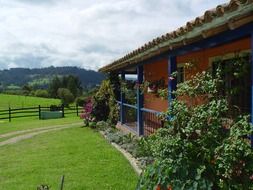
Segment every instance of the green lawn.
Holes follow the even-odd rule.
[[[95,132],[88,128],[72,128],[49,133],[43,134],[30,139],[19,142],[17,144],[0,147],[0,187],[4,190],[12,190],[16,189],[21,190],[36,189],[37,185],[42,184],[49,184],[52,190],[58,189],[61,175],[65,175],[65,180],[64,189],[69,190],[128,190],[135,189],[137,181],[137,176],[126,159],[105,140],[99,133]]]
[[[32,107],[40,105],[45,106],[49,106],[53,104],[57,105],[61,103],[59,99],[53,99],[34,97],[26,96],[14,95],[0,94],[0,110],[7,109],[10,107],[13,108]]]
[[[83,121],[78,117],[74,116],[72,117],[68,117],[60,119],[41,120],[40,120],[37,118],[29,118],[15,119],[14,118],[12,122],[8,122],[8,120],[5,120],[1,121],[0,119],[0,134],[3,134],[9,132],[21,130],[31,129],[50,126],[56,125],[67,124],[81,122]]]
[[[38,105],[44,106],[57,105],[61,104],[61,101],[58,99],[51,99],[35,97],[12,95],[0,94],[0,111],[3,110],[7,110],[3,112],[0,112],[0,118],[6,118],[8,118],[9,114],[8,110],[9,106],[13,109],[13,108],[34,107],[38,107]],[[30,123],[30,120],[38,120],[39,114],[38,110],[40,109],[38,108],[30,110],[15,110],[11,112],[11,116],[14,117],[20,116],[24,116],[37,115],[32,117],[27,117],[23,119],[17,118],[13,118],[11,122],[18,123],[19,127],[19,128],[23,126],[25,121],[25,123],[26,124],[28,120],[28,125],[32,125],[34,124]],[[75,119],[77,118],[76,109],[76,107],[72,105],[72,109],[65,107],[65,116],[66,118],[75,117]],[[0,134],[1,132],[1,128],[7,126],[7,127],[13,124],[8,124],[8,119],[0,120]],[[46,120],[45,122],[38,122],[39,124],[43,123],[47,124]],[[82,109],[83,108],[79,107],[79,114]],[[23,112],[21,113],[16,113],[18,112]],[[69,120],[73,120],[73,118],[72,119]]]

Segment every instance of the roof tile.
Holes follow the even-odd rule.
[[[110,67],[114,69],[123,62],[125,61],[129,64],[132,62],[129,60],[140,54],[156,46],[159,46],[161,43],[166,42],[172,39],[174,39],[187,33],[187,32],[191,32],[194,28],[199,27],[207,23],[209,23],[213,21],[216,17],[222,17],[226,13],[232,12],[238,10],[239,7],[245,5],[253,4],[253,0],[231,0],[228,4],[218,5],[215,9],[207,10],[204,14],[203,16],[198,17],[194,20],[186,23],[186,25],[176,30],[161,36],[161,37],[156,38],[140,47],[137,49],[129,53],[125,56],[102,68],[99,70],[105,72],[110,70]],[[198,39],[198,36],[195,37],[191,39],[184,39],[180,42],[178,42],[175,44],[168,44],[168,49],[172,49],[178,46],[178,44],[184,44],[184,45],[188,42],[193,41],[194,38]],[[202,34],[206,35],[205,31],[202,31]],[[137,61],[136,60],[132,59],[133,63]],[[231,23],[231,18],[230,21]]]

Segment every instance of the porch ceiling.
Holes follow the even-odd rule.
[[[186,25],[174,31],[161,36],[147,43],[141,47],[135,50],[121,58],[99,69],[100,72],[112,72],[126,68],[132,67],[144,61],[168,51],[169,51],[185,46],[216,35],[229,30],[233,30],[249,23],[253,22],[253,0],[231,0],[230,3],[220,5],[213,9],[206,11],[204,15],[196,18],[195,20],[186,23]]]

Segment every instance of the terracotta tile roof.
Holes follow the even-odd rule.
[[[128,66],[137,64],[138,62],[143,61],[161,53],[173,49],[183,46],[214,35],[227,30],[235,28],[253,21],[253,0],[231,0],[230,2],[222,5],[218,5],[216,8],[206,11],[203,16],[198,17],[194,20],[187,22],[186,25],[181,27],[176,30],[156,38],[121,58],[99,69],[99,71],[104,72],[110,72],[118,70]]]

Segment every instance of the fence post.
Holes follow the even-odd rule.
[[[64,180],[64,174],[61,178],[60,190],[63,190]]]
[[[78,104],[76,104],[76,111],[78,117],[79,115]]]
[[[41,118],[41,106],[40,105],[38,106],[39,112],[39,121]]]
[[[64,118],[65,117],[64,110],[64,104],[62,104],[62,117]]]
[[[9,106],[9,122],[11,122],[11,108]]]

